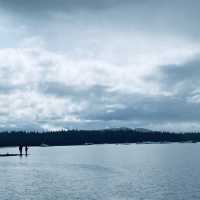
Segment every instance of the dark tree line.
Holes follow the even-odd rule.
[[[175,133],[169,132],[149,131],[141,132],[136,130],[128,129],[106,129],[104,130],[77,130],[59,131],[37,132],[25,132],[21,131],[3,132],[0,133],[0,146],[17,146],[20,144],[25,144],[33,146],[40,146],[41,144],[52,145],[73,145],[94,144],[101,144],[108,143],[106,144],[119,143],[133,143],[156,142],[162,142],[160,143],[169,142],[200,142],[200,133]]]

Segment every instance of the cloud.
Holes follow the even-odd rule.
[[[199,90],[199,80],[198,75],[200,71],[200,62],[197,55],[193,58],[185,62],[177,64],[164,65],[159,67],[157,71],[157,76],[151,76],[146,79],[150,81],[155,81],[160,84],[160,89],[164,91],[169,92],[173,95],[178,96],[183,98],[186,97],[188,98]]]
[[[179,32],[182,36],[185,35],[196,39],[199,35],[199,25],[198,27],[199,10],[200,4],[198,0],[189,1],[185,0],[162,1],[156,0],[151,1],[149,0],[127,0],[123,1],[117,0],[103,0],[99,1],[95,0],[56,0],[41,1],[37,0],[33,1],[18,0],[14,1],[10,0],[5,1],[1,0],[0,5],[2,11],[7,13],[11,16],[15,17],[19,17],[22,23],[26,23],[32,21],[35,26],[41,22],[49,25],[52,27],[59,23],[59,21],[54,25],[51,16],[57,16],[59,20],[64,20],[67,24],[71,23],[71,19],[74,23],[81,22],[80,24],[84,25],[83,22],[103,23],[106,22],[111,26],[118,26],[122,28],[121,30],[128,29],[135,29],[143,31],[160,32],[168,34],[171,32],[174,33]],[[37,31],[43,28],[41,26]],[[47,21],[51,19],[51,22]],[[40,22],[37,20],[40,19]]]
[[[196,86],[199,81],[198,75],[200,71],[200,60],[197,58],[194,59],[186,62],[182,64],[163,66],[160,69],[161,73],[160,71],[161,78],[167,86],[168,85],[175,85],[182,83],[188,84],[189,82],[193,82]]]
[[[183,99],[176,97],[171,97],[157,96],[151,97],[139,95],[133,95],[130,99],[124,102],[119,102],[124,106],[115,110],[107,113],[105,109],[104,112],[99,112],[95,119],[98,120],[105,120],[105,121],[109,120],[132,121],[136,120],[143,121],[149,121],[157,123],[162,122],[185,122],[183,121],[197,122],[199,117],[200,117],[200,113],[196,111],[199,105],[190,103]],[[91,117],[94,118],[94,116]]]
[[[115,126],[127,126],[131,127],[140,126],[151,128],[165,127],[180,130],[187,127],[198,127],[198,120],[199,116],[198,107],[200,100],[198,75],[199,71],[199,61],[198,57],[200,52],[199,37],[200,32],[198,23],[200,5],[198,1],[183,1],[179,0],[162,2],[157,0],[129,1],[110,0],[104,1],[81,0],[69,1],[60,0],[38,1],[10,0],[0,1],[0,29],[2,34],[0,46],[0,118],[2,123],[1,128],[18,129],[28,128],[32,129],[80,127],[85,128],[99,128]]]
[[[28,2],[25,0],[18,0],[14,2],[11,0],[4,1],[2,0],[0,2],[2,6],[8,9],[11,9],[15,11],[29,12],[32,11],[32,12],[41,11],[57,10],[62,11],[70,11],[73,9],[90,9],[94,10],[110,8],[110,7],[122,4],[120,0],[104,0],[100,1],[88,0],[84,1],[84,2],[80,0],[53,0],[43,1],[37,0]],[[136,3],[140,2],[138,0],[130,1],[131,0],[126,0],[122,3],[128,3],[132,2]]]
[[[47,50],[42,47],[34,48],[21,47],[17,48],[1,49],[0,54],[1,89],[0,94],[3,103],[8,105],[1,105],[7,109],[1,109],[2,115],[2,124],[15,129],[26,128],[30,123],[30,128],[43,129],[50,127],[59,128],[79,127],[100,128],[114,126],[121,124],[127,125],[131,127],[135,125],[145,125],[153,123],[170,123],[174,122],[181,123],[185,121],[196,122],[199,116],[199,112],[188,112],[191,110],[197,110],[197,105],[185,99],[183,100],[178,96],[171,96],[162,88],[163,84],[169,85],[170,79],[174,80],[174,73],[180,74],[177,68],[168,66],[160,66],[160,58],[153,60],[153,65],[140,63],[140,66],[148,69],[144,72],[138,68],[134,61],[124,66],[119,65],[106,57],[104,59],[96,60],[91,57],[81,58],[77,59],[67,54],[58,53]],[[180,65],[186,58],[191,59],[192,51],[187,51],[181,56],[177,53],[175,46],[175,51],[172,47],[169,55],[168,53],[169,60],[165,63],[172,63],[176,56],[176,62]],[[147,82],[144,78],[146,75],[151,76],[155,76],[158,78]],[[187,69],[181,71],[183,76],[187,77]],[[148,55],[142,55],[148,59]],[[140,55],[139,58],[135,57],[140,62]],[[179,79],[183,79],[182,75]]]

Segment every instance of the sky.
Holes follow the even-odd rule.
[[[183,131],[195,131],[200,129],[200,28],[199,24],[200,14],[200,0],[76,0],[0,0],[0,130],[40,130],[77,129],[94,129],[120,127],[136,128],[141,127],[156,130]]]

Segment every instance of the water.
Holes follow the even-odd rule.
[[[163,200],[169,199],[176,200],[200,200],[200,144],[181,144],[175,143],[173,144],[143,144],[121,145],[103,145],[56,147],[34,147],[30,149],[30,156],[26,157],[0,157],[0,200],[6,200],[71,200],[76,199],[93,200],[97,199],[102,200]],[[1,148],[0,153],[4,153],[8,152],[12,153],[17,152],[17,148]]]

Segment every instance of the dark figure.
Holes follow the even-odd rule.
[[[26,144],[25,149],[25,154],[27,157],[28,153],[28,146]]]
[[[20,156],[22,156],[23,145],[19,145],[19,148]]]

